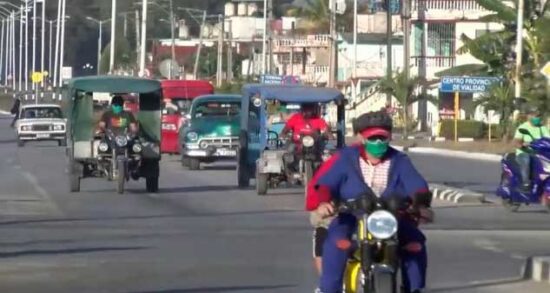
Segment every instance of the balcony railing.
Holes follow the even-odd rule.
[[[454,56],[427,56],[425,57],[426,61],[426,66],[429,67],[450,68],[455,66],[456,61],[456,57]],[[417,66],[421,66],[422,56],[411,56],[411,57],[414,61],[414,65]]]
[[[469,10],[476,10],[474,11],[486,10],[481,6],[474,0],[412,0],[412,10],[417,11],[421,8],[423,3],[426,10],[458,10],[462,11]]]

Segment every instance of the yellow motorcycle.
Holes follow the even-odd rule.
[[[352,241],[356,249],[348,261],[344,277],[344,293],[396,293],[398,289],[397,273],[400,265],[399,254],[398,227],[397,214],[402,212],[415,213],[411,209],[411,200],[395,196],[388,199],[381,199],[372,194],[367,194],[355,200],[338,203],[338,212],[354,215],[357,219],[358,225]]]

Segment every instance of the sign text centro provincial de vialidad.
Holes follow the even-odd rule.
[[[472,93],[476,93],[487,92],[493,84],[502,80],[498,77],[470,77],[450,76],[446,76],[441,78],[440,89],[441,92],[451,92]]]

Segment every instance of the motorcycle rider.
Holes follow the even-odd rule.
[[[402,246],[400,257],[402,261],[402,285],[405,293],[419,293],[425,286],[427,262],[426,238],[418,228],[418,223],[432,222],[433,214],[431,208],[431,194],[426,181],[415,168],[407,155],[389,146],[392,128],[392,118],[384,111],[363,114],[353,122],[354,133],[358,134],[359,143],[342,149],[322,165],[308,186],[308,193],[306,199],[306,210],[313,211],[322,217],[337,217],[330,224],[322,249],[323,260],[319,288],[317,292],[328,293],[340,293],[343,286],[343,276],[350,251],[352,234],[355,232],[356,218],[347,214],[336,214],[336,208],[333,201],[352,199],[371,190],[379,197],[398,195],[410,198],[418,217],[406,216],[399,217],[398,237]]]
[[[514,136],[514,142],[517,147],[516,152],[516,160],[519,166],[522,180],[522,190],[528,191],[530,187],[530,155],[529,144],[534,140],[546,137],[550,137],[550,133],[548,128],[542,124],[541,113],[537,107],[529,107],[526,112],[527,116],[527,121],[518,126]],[[525,135],[519,132],[520,129],[525,129],[532,135]]]
[[[121,95],[115,95],[111,101],[111,109],[104,112],[100,120],[99,125],[100,132],[104,132],[106,129],[110,129],[116,135],[124,133],[127,129],[131,133],[135,135],[138,131],[137,121],[131,112],[126,111],[125,112],[123,108],[124,100]]]

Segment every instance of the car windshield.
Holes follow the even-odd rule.
[[[240,101],[233,102],[206,102],[198,104],[194,112],[194,118],[205,117],[213,117],[230,116],[234,116],[238,114],[240,110]]]
[[[172,103],[176,105],[178,108],[179,112],[188,112],[192,102],[193,101],[189,99],[179,98],[172,98]]]
[[[26,108],[23,110],[22,117],[23,119],[44,118],[63,118],[62,113],[60,108],[56,107],[35,107],[31,108]]]

